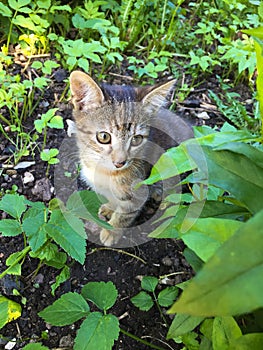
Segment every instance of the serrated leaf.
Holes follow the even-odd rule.
[[[171,339],[180,336],[189,332],[196,328],[199,324],[203,321],[204,317],[186,315],[184,314],[177,314],[173,320],[173,321],[170,327],[167,335],[167,339]]]
[[[51,293],[54,297],[55,291],[56,289],[64,282],[70,278],[70,270],[68,266],[65,266],[62,270],[58,276],[56,276],[56,281],[51,286]]]
[[[63,213],[59,210],[54,210],[51,215],[50,219],[46,226],[46,231],[50,237],[52,237],[56,243],[60,245],[70,256],[82,264],[84,263],[86,255],[86,240],[84,234],[83,223],[77,218],[70,218],[69,223]],[[73,222],[78,224],[78,226],[73,226],[69,224]]]
[[[142,278],[141,285],[142,289],[153,293],[158,284],[158,278],[151,276],[145,276]]]
[[[39,313],[39,316],[43,318],[47,322],[55,326],[61,326],[70,325],[75,322],[88,315],[90,310],[89,306],[85,300],[81,295],[77,293],[70,292],[63,295],[51,305],[47,307]]]
[[[115,304],[118,294],[117,290],[114,284],[110,281],[106,283],[104,282],[90,282],[85,285],[82,289],[81,293],[84,298],[91,301],[100,309],[104,311],[108,310],[109,309]]]
[[[131,298],[131,302],[137,307],[141,310],[143,311],[147,311],[151,309],[151,308],[154,304],[152,299],[150,295],[144,291],[142,291],[138,293],[138,294]]]
[[[213,346],[213,350],[228,350],[230,345],[233,340],[238,338],[242,336],[242,333],[237,323],[233,317],[217,317],[214,319],[213,326],[212,338]]]
[[[160,305],[161,306],[166,307],[171,306],[174,302],[178,294],[179,289],[175,286],[171,286],[173,287],[168,287],[161,291],[158,295],[158,302]]]
[[[46,228],[45,215],[44,211],[43,211],[34,216],[30,216],[24,219],[23,224],[23,229],[25,233],[28,238],[29,244],[33,252],[37,251],[41,246],[43,246],[47,239]],[[32,208],[31,210],[35,213],[36,209]]]
[[[217,250],[216,254],[206,263],[202,269],[189,283],[182,294],[181,298],[172,307],[168,312],[175,313],[186,313],[191,315],[206,316],[230,316],[250,312],[258,308],[263,307],[262,293],[263,287],[263,256],[261,252],[263,251],[263,209],[247,222]]]
[[[0,204],[0,210],[3,210],[14,218],[19,219],[24,211],[26,210],[25,200],[24,196],[21,196],[17,194],[7,194],[1,199]]]
[[[17,220],[9,219],[2,219],[0,222],[0,232],[1,232],[3,236],[16,236],[22,233],[22,229],[21,225]]]
[[[75,341],[74,350],[111,350],[113,346],[115,340],[117,340],[119,335],[119,322],[115,315],[110,314],[108,315],[103,315],[98,312],[94,312],[90,314],[82,324],[80,328],[77,333]]]

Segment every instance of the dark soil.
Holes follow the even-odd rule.
[[[38,340],[51,349],[56,348],[70,349],[80,323],[66,327],[54,327],[47,324],[38,316],[38,312],[45,308],[66,292],[80,292],[83,285],[90,281],[112,281],[118,289],[118,299],[115,305],[110,311],[120,319],[121,328],[139,337],[164,349],[179,349],[183,346],[166,340],[167,329],[156,306],[148,312],[140,311],[132,305],[130,298],[140,292],[140,281],[142,276],[158,276],[172,275],[157,286],[159,291],[168,285],[174,285],[187,280],[193,275],[193,271],[186,261],[183,255],[184,246],[182,242],[169,239],[153,239],[141,245],[121,250],[106,249],[88,241],[86,262],[83,266],[75,262],[71,266],[71,278],[56,290],[55,297],[51,295],[51,285],[54,281],[59,271],[47,266],[42,266],[35,277],[34,271],[38,268],[38,260],[27,257],[24,263],[21,277],[8,276],[0,281],[0,293],[21,304],[21,297],[14,297],[12,292],[15,288],[26,301],[23,307],[22,317],[8,324],[1,330],[0,349],[4,349],[7,342],[15,338],[16,344],[13,349],[20,349],[32,340]],[[39,200],[47,202],[56,195],[54,190],[53,167],[47,178],[46,173],[46,164],[40,160],[38,151],[34,157],[23,157],[22,161],[36,161],[31,167],[14,170],[13,166],[6,168],[7,159],[11,154],[12,148],[9,142],[1,134],[0,145],[0,162],[3,166],[0,178],[2,191],[11,190],[14,184],[18,187],[18,193],[25,195],[28,199],[34,201]],[[218,89],[216,82],[210,80],[191,93],[183,104],[177,104],[177,112],[193,124],[221,125],[223,120],[216,110],[212,109],[212,104],[208,97],[207,89]],[[50,108],[57,107],[64,120],[71,119],[71,108],[69,104],[56,102],[65,87],[65,83],[59,81],[54,75],[50,86],[45,92],[40,105],[32,117],[26,121],[26,127],[32,131],[33,120]],[[9,255],[22,249],[24,243],[22,237],[0,237],[0,273],[5,269],[5,261]],[[145,350],[151,348],[121,334],[113,349],[133,350]],[[66,136],[66,130],[58,130],[52,129],[48,134],[47,148],[55,147],[59,148]],[[34,181],[27,184],[22,183],[27,171],[34,176]],[[207,112],[206,119],[198,118],[201,112]],[[118,83],[128,80],[119,78],[114,81]],[[171,317],[166,315],[167,322],[171,324]],[[67,72],[63,71],[59,73],[68,76]],[[5,214],[0,212],[0,217],[4,218]]]

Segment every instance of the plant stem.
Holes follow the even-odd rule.
[[[147,262],[141,258],[133,254],[120,249],[110,248],[104,247],[100,247],[102,248],[96,248],[91,251],[92,252],[88,254],[88,255],[101,250],[109,250],[117,252],[123,254],[125,254],[134,258],[140,261],[144,264],[147,264]]]
[[[127,336],[143,344],[148,346],[153,349],[162,350],[167,350],[156,345],[150,343],[130,333],[126,331],[121,328],[120,329],[121,333],[122,333]]]

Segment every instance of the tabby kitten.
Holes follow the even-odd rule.
[[[108,202],[100,207],[100,215],[104,216],[115,229],[113,230],[102,229],[100,233],[100,240],[105,246],[115,245],[124,233],[124,228],[131,227],[141,211],[148,198],[160,194],[159,186],[144,187],[136,191],[134,185],[148,176],[153,165],[164,151],[178,144],[184,140],[192,137],[192,129],[175,114],[164,108],[168,102],[167,97],[171,92],[174,86],[174,81],[170,81],[160,86],[133,88],[135,87],[102,84],[100,88],[91,77],[81,71],[73,71],[70,77],[70,86],[74,108],[73,115],[76,124],[77,140],[82,171],[82,176],[88,185],[98,193],[107,198]]]

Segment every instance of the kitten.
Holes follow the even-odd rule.
[[[81,71],[73,71],[70,77],[70,86],[74,108],[73,115],[77,130],[77,140],[82,171],[82,175],[88,185],[98,193],[106,197],[108,203],[101,206],[100,215],[104,216],[115,229],[111,230],[102,229],[100,233],[100,241],[105,245],[109,246],[117,243],[123,234],[124,228],[131,227],[140,214],[148,198],[160,195],[160,186],[142,187],[136,191],[134,185],[148,176],[152,167],[164,151],[178,144],[184,140],[192,137],[192,129],[179,117],[165,108],[168,102],[167,97],[171,92],[175,82],[171,81],[159,86],[135,88],[134,87],[102,84],[100,88],[91,77]]]

